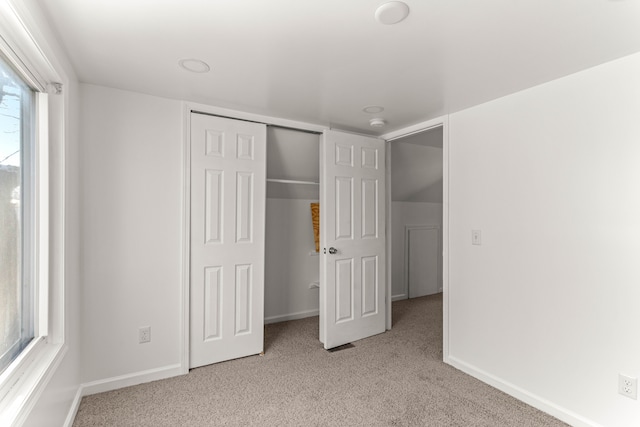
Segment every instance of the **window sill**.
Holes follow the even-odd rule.
[[[0,386],[2,393],[0,400],[0,426],[19,426],[24,422],[67,351],[67,346],[60,344],[49,344],[42,337],[39,342],[35,342],[32,347],[25,351],[24,357],[2,374]]]

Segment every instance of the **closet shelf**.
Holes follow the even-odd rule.
[[[284,184],[291,184],[312,185],[319,185],[319,183],[317,182],[301,180],[295,180],[277,179],[273,179],[267,178],[267,182],[281,183]]]

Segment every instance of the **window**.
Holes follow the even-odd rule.
[[[67,135],[65,124],[70,103],[68,95],[62,91],[63,85],[70,82],[39,29],[29,2],[14,0],[0,0],[0,426],[18,426],[24,423],[67,352],[65,336],[65,232],[65,168],[64,163]]]
[[[35,318],[35,298],[37,293],[35,288],[34,217],[34,195],[35,191],[34,169],[35,133],[34,92],[12,68],[4,58],[0,57],[0,374],[17,357],[34,338]]]

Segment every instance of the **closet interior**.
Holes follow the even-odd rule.
[[[268,126],[267,131],[267,189],[266,212],[265,279],[264,320],[266,324],[318,315],[319,309],[319,259],[315,246],[310,203],[319,203],[319,164],[320,134],[273,126]]]

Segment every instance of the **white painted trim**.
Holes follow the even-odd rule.
[[[25,6],[18,1],[10,0],[0,2],[0,26],[2,30],[0,37],[0,50],[9,61],[18,71],[31,87],[37,91],[46,92],[48,84],[57,73],[40,47],[37,41],[43,39],[34,35],[32,29],[37,27],[33,23]]]
[[[184,169],[183,174],[182,197],[183,201],[182,218],[182,227],[183,231],[182,246],[182,277],[181,308],[180,317],[182,324],[180,329],[182,332],[180,339],[181,346],[180,351],[180,359],[181,373],[185,374],[189,372],[190,362],[190,279],[190,209],[191,205],[190,158],[190,150],[191,105],[187,103],[183,103],[183,155],[182,164]]]
[[[50,167],[49,144],[49,95],[41,92],[36,92],[36,143],[35,154],[36,162],[35,175],[36,195],[37,199],[35,208],[36,216],[35,222],[36,248],[36,292],[37,296],[36,331],[36,336],[49,336],[49,292],[51,280],[49,276],[50,267],[49,248],[51,231],[50,226]]]
[[[137,372],[95,381],[82,384],[82,395],[86,396],[132,386],[182,375],[182,364],[175,364],[163,367]]]
[[[338,131],[342,133],[360,136],[370,138],[381,139],[385,139],[380,136],[375,134],[367,133],[360,131],[357,130],[340,128],[341,127],[330,126],[327,130]]]
[[[251,113],[225,108],[189,102],[185,104],[190,111],[198,112],[226,117],[231,119],[252,121],[262,123],[269,125],[273,125],[321,133],[330,128],[326,126],[297,121],[281,118],[259,114]]]
[[[392,141],[399,138],[402,138],[434,128],[442,126],[446,120],[446,115],[441,117],[437,118],[418,123],[414,125],[409,126],[405,128],[390,132],[383,135],[379,137],[388,141]]]
[[[449,116],[442,117],[443,135],[443,206],[442,229],[442,270],[443,314],[443,360],[447,362],[449,355],[449,330],[450,326],[449,319],[449,244],[450,240],[449,215],[449,193],[450,187],[449,172],[450,168],[449,159]]]
[[[391,164],[391,146],[389,142],[385,142],[386,160],[385,168],[386,170],[386,216],[386,243],[386,266],[387,270],[386,285],[386,330],[392,330],[392,303],[393,299],[392,294],[392,208],[392,193],[391,188],[392,183]]]
[[[67,267],[66,245],[67,237],[67,153],[69,139],[74,137],[70,131],[71,103],[69,90],[65,90],[62,94],[48,96],[49,110],[49,136],[49,209],[50,221],[49,228],[50,232],[49,241],[49,288],[48,292],[49,304],[48,340],[52,343],[61,344],[66,344],[67,327],[66,323],[67,309],[66,297],[67,291],[66,275]],[[63,119],[59,122],[52,122],[51,115],[59,116]],[[58,79],[69,87],[69,81],[66,76]]]
[[[264,322],[265,325],[268,324],[276,323],[285,321],[301,319],[309,317],[318,316],[320,310],[316,309],[314,310],[310,310],[293,313],[282,315],[273,316],[265,317]]]
[[[436,224],[425,224],[423,225],[405,225],[404,240],[404,264],[403,275],[404,287],[406,295],[410,298],[409,275],[409,254],[410,244],[409,233],[413,230],[421,230],[433,229],[437,230],[438,236],[437,234],[438,252],[443,248],[440,247],[441,227]],[[438,267],[437,276],[440,276],[442,266],[441,266],[439,260],[437,262]],[[439,291],[441,292],[443,286],[439,286]]]
[[[319,313],[325,313],[326,314],[323,287],[326,287],[326,275],[325,268],[327,255],[323,252],[326,247],[323,238],[322,230],[320,230],[319,237],[319,255],[318,259],[319,273]],[[324,170],[325,166],[324,151],[326,136],[324,132],[319,141],[319,183],[325,182],[325,175]],[[319,317],[319,340],[323,345],[326,341],[325,332],[323,321],[324,314],[323,317]],[[324,199],[326,190],[325,185],[319,185],[319,202]],[[320,218],[323,218],[325,208],[323,203],[320,203]]]
[[[508,394],[523,402],[528,404],[569,424],[575,427],[603,427],[603,426],[578,414],[516,386],[500,378],[490,374],[472,365],[460,360],[453,356],[448,356],[448,363],[452,366],[467,374]]]
[[[392,296],[392,301],[396,302],[395,301],[408,299],[408,298],[407,294],[397,294]]]
[[[77,390],[71,405],[68,412],[67,416],[64,422],[63,427],[72,427],[74,421],[78,411],[83,395],[83,387],[79,386]]]
[[[443,261],[442,265],[443,317],[443,361],[448,364],[449,354],[449,241],[450,237],[449,232],[449,116],[445,115],[438,118],[429,120],[398,130],[382,135],[380,138],[390,141],[424,131],[435,127],[442,126],[443,130],[443,213],[442,236],[442,243]]]
[[[20,426],[24,423],[43,392],[46,386],[57,370],[68,349],[68,345],[50,344],[40,340],[37,351],[22,355],[28,360],[19,365],[18,379],[7,395],[3,396],[0,405],[0,425]]]

